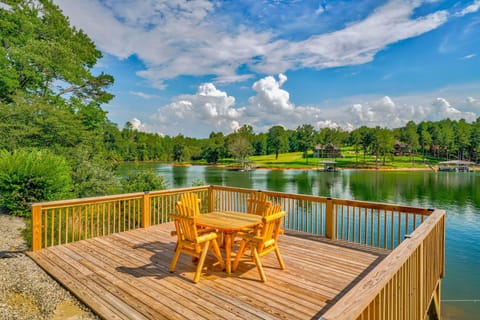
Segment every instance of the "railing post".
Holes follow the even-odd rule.
[[[208,191],[208,211],[211,212],[215,210],[215,191],[213,186],[209,186]]]
[[[419,249],[419,260],[418,281],[418,290],[417,290],[419,297],[419,319],[422,319],[427,312],[429,306],[424,306],[424,297],[425,293],[424,278],[425,277],[424,273],[427,268],[425,265],[424,253],[424,241],[420,244]],[[426,309],[424,311],[424,308],[428,308]]]
[[[150,198],[149,193],[150,192],[146,191],[143,196],[143,228],[149,227],[150,225]]]
[[[327,198],[326,205],[326,225],[325,234],[326,238],[333,239],[335,238],[334,227],[334,220],[333,199],[331,198]]]
[[[42,209],[40,205],[34,204],[32,206],[32,251],[37,251],[41,250],[42,246],[42,234],[41,230],[42,228],[41,209]]]

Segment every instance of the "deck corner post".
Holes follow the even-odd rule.
[[[333,199],[331,198],[327,198],[326,203],[326,225],[325,234],[326,238],[331,239],[335,239],[334,226],[334,212]]]
[[[144,192],[143,197],[143,220],[142,222],[143,228],[146,228],[150,226],[150,199],[149,192]]]
[[[41,228],[42,230],[41,215],[42,207],[38,204],[33,204],[31,208],[32,214],[32,251],[37,251],[41,250],[42,244],[42,235]]]

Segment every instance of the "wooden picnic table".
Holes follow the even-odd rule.
[[[197,215],[197,224],[198,226],[216,229],[224,235],[224,246],[226,258],[226,271],[229,275],[231,272],[231,254],[234,235],[238,232],[245,228],[254,227],[262,223],[262,216],[253,214],[249,214],[238,212],[216,211]]]

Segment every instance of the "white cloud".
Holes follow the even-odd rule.
[[[284,40],[273,30],[252,30],[240,23],[236,23],[217,8],[218,3],[205,0],[190,1],[184,0],[140,1],[114,0],[87,0],[77,1],[55,0],[74,25],[85,30],[102,51],[122,59],[135,55],[145,64],[145,70],[140,70],[136,73],[150,82],[153,87],[164,89],[166,80],[182,75],[191,75],[195,76],[214,75],[217,83],[248,80],[253,75],[237,72],[241,66],[249,66],[250,70],[266,74],[276,74],[300,68],[324,68],[365,63],[372,60],[376,53],[384,49],[390,44],[425,33],[438,27],[447,21],[448,15],[445,11],[437,11],[424,16],[413,17],[413,10],[421,5],[421,1],[400,1],[392,0],[379,7],[369,16],[363,20],[348,25],[343,29],[330,33],[314,35],[304,41],[294,41]],[[320,5],[317,11],[311,14],[322,14],[324,9]],[[237,25],[236,29],[230,26]]]
[[[132,129],[140,131],[144,131],[146,130],[146,126],[140,120],[136,118],[134,118],[129,121],[131,125]]]
[[[323,68],[360,64],[372,61],[376,53],[384,49],[390,44],[422,34],[438,27],[447,21],[448,15],[447,11],[438,11],[428,15],[412,19],[413,11],[421,3],[417,1],[391,1],[380,7],[364,20],[352,24],[343,29],[330,33],[314,36],[304,41],[295,43],[280,41],[272,44],[273,49],[269,52],[269,56],[261,63],[255,66],[256,70],[267,73],[275,73],[304,67]]]
[[[432,102],[433,112],[434,116],[432,120],[439,120],[448,118],[452,120],[457,120],[464,119],[468,122],[475,121],[476,117],[475,113],[469,112],[462,112],[456,108],[452,106],[446,99],[440,97]]]
[[[404,126],[407,122],[412,120],[418,123],[422,121],[437,121],[448,118],[452,120],[457,120],[464,119],[469,122],[475,121],[476,117],[475,113],[462,111],[454,107],[444,98],[438,97],[431,102],[426,104],[418,103],[419,99],[401,104],[396,103],[390,97],[386,96],[378,100],[369,101],[363,104],[355,104],[350,107],[347,114],[350,114],[350,120],[344,117],[345,120],[350,122],[354,127],[358,127],[364,125],[371,127],[379,126],[392,128]],[[398,99],[402,100],[402,96]]]
[[[476,54],[471,54],[464,56],[460,59],[465,60],[471,59],[477,56],[476,55]]]
[[[129,91],[130,94],[140,97],[147,100],[151,99],[158,96],[154,95],[153,95],[142,92],[134,91]]]
[[[474,13],[480,10],[480,0],[475,0],[472,4],[468,6],[459,12],[454,15],[458,16],[463,16],[467,14]]]
[[[280,88],[287,80],[286,76],[280,73],[278,81],[273,76],[268,76],[255,82],[252,87],[257,94],[256,96],[250,98],[249,101],[252,106],[268,114],[271,113],[278,113],[287,110],[293,110],[294,106],[289,100],[289,93],[286,91]]]
[[[199,86],[197,93],[193,95],[182,95],[175,98],[173,102],[168,105],[160,107],[155,114],[151,116],[148,130],[173,135],[182,134],[186,136],[197,136],[206,137],[210,132],[215,131],[231,132],[240,126],[238,121],[241,117],[243,110],[234,108],[235,98],[227,95],[227,93],[217,89],[212,83],[207,83]]]
[[[461,100],[456,99],[455,107],[444,97],[433,98],[424,96],[374,97],[352,97],[354,103],[332,106],[329,102],[322,106],[297,106],[289,100],[289,93],[280,87],[287,81],[287,77],[280,74],[277,79],[271,75],[257,81],[252,85],[257,94],[250,98],[247,106],[235,107],[235,99],[226,92],[218,89],[211,82],[200,85],[196,93],[192,95],[181,95],[176,97],[173,102],[168,105],[160,107],[154,115],[148,120],[148,124],[142,124],[144,129],[148,131],[172,135],[182,134],[187,136],[206,137],[213,131],[220,131],[228,134],[245,124],[251,124],[256,132],[267,132],[273,125],[281,125],[288,129],[295,129],[302,124],[311,124],[317,129],[326,127],[333,128],[339,127],[349,131],[364,125],[370,127],[378,126],[392,128],[401,127],[412,120],[418,123],[422,121],[437,121],[448,118],[452,120],[465,119],[468,123],[476,120],[476,112],[480,110],[480,101],[472,97],[468,97]]]

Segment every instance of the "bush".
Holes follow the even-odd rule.
[[[46,150],[28,149],[19,149],[12,153],[4,150],[0,151],[0,206],[4,207],[10,214],[28,217],[31,215],[30,204],[36,202],[56,200],[68,198],[71,194],[71,186],[70,167],[65,159]]]
[[[160,190],[166,189],[166,184],[163,179],[164,178],[160,176],[153,170],[148,170],[144,171],[132,171],[126,174],[122,179],[123,191],[127,193],[147,191]]]
[[[73,185],[75,196],[79,198],[87,197],[108,195],[121,193],[122,187],[119,180],[115,175],[113,170],[100,158],[94,157],[95,151],[90,149],[88,146],[82,146],[75,149],[69,158],[73,168],[72,175]]]

